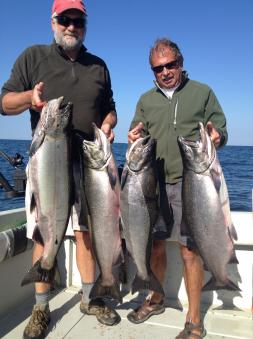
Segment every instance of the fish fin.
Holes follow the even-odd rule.
[[[132,291],[131,289],[132,294],[133,294],[138,291],[147,290],[151,290],[160,293],[163,297],[165,294],[163,288],[160,283],[152,272],[150,272],[150,279],[148,280],[144,280],[137,275],[137,273],[135,277],[132,284]]]
[[[88,203],[85,192],[85,189],[83,185],[81,185],[80,192],[80,199],[79,204],[80,202],[81,207],[79,215],[79,224],[89,225],[90,224],[88,219],[88,215],[90,215]]]
[[[218,173],[215,171],[211,171],[211,173],[214,185],[217,193],[219,193],[221,186],[221,182],[220,173]]]
[[[70,188],[69,203],[71,208],[75,203],[76,201],[76,190],[74,188],[75,183],[72,175],[70,175]]]
[[[21,286],[34,282],[38,282],[49,283],[53,282],[55,274],[55,264],[52,269],[48,270],[42,268],[41,266],[41,262],[39,259],[33,266],[25,275],[21,283]]]
[[[203,269],[206,271],[210,272],[210,271],[206,264],[204,262],[203,265]]]
[[[206,291],[221,290],[242,291],[241,290],[235,283],[228,279],[227,281],[228,282],[223,285],[218,284],[214,277],[213,277],[203,286],[202,291]]]
[[[122,249],[121,253],[122,259],[122,263],[120,264],[119,271],[119,279],[122,284],[127,284],[128,280],[128,274],[127,274],[129,266],[129,257],[128,252],[126,247],[126,243],[125,239],[122,239],[121,244]]]
[[[34,193],[32,193],[30,204],[30,213],[32,214],[36,207],[36,202]]]
[[[123,190],[125,184],[128,176],[128,170],[124,168],[121,175],[121,190]]]
[[[235,250],[233,248],[232,254],[228,262],[228,264],[239,264],[239,262],[236,256]]]
[[[235,228],[232,222],[229,226],[229,233],[232,238],[237,241],[238,239],[237,233]]]
[[[32,239],[36,242],[42,244],[40,245],[44,246],[44,241],[40,231],[38,225],[36,225],[34,230],[33,233]]]
[[[107,171],[109,179],[110,184],[112,188],[114,188],[116,184],[117,180],[117,178],[115,174],[109,166],[107,166]]]
[[[128,265],[129,264],[124,261],[119,267],[119,279],[120,283],[125,284],[129,283],[128,282],[128,277],[127,273],[128,271],[127,269]]]
[[[32,157],[37,151],[42,144],[44,140],[45,136],[45,132],[40,131],[42,132],[41,133],[36,135],[33,140],[31,144],[29,152],[29,156]]]
[[[110,286],[102,286],[101,281],[102,281],[101,274],[97,279],[93,286],[89,295],[90,298],[92,299],[99,298],[103,298],[105,297],[117,300],[121,303],[122,303],[122,297],[120,291],[119,285],[117,281],[115,280],[114,284]]]
[[[221,179],[221,188],[219,192],[219,196],[221,204],[222,210],[224,216],[225,222],[225,226],[227,226],[229,230],[229,234],[231,239],[238,240],[238,238],[237,233],[232,221],[231,216],[230,207],[229,196],[228,192],[224,175],[222,172]]]
[[[123,165],[121,164],[117,167],[118,169],[118,173],[120,181],[121,179],[121,178],[123,170]]]
[[[36,225],[33,231],[33,234],[32,239],[41,244],[44,245],[44,242],[42,237],[38,226],[36,220],[37,222],[37,208],[36,201],[34,193],[31,194],[30,204],[30,208],[29,206],[30,211],[30,215],[32,215],[33,219],[32,223],[36,223]]]

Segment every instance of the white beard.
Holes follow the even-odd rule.
[[[84,39],[84,34],[82,37],[72,34],[67,34],[62,32],[58,30],[57,29],[54,33],[54,37],[57,44],[63,48],[63,50],[68,51],[75,50],[79,50],[83,43]]]

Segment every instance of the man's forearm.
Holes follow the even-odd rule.
[[[108,124],[112,127],[110,128],[114,128],[116,126],[117,122],[117,115],[115,111],[112,111],[108,113],[102,123],[103,124],[101,125]]]
[[[31,90],[19,93],[15,92],[11,92],[4,95],[2,99],[2,107],[5,114],[10,115],[14,115],[19,114],[31,107],[32,90]]]

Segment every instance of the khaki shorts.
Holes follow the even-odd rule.
[[[182,218],[182,200],[181,196],[182,188],[182,183],[181,181],[175,184],[166,184],[160,188],[160,206],[159,215],[156,223],[153,230],[153,240],[161,240],[176,241],[185,246],[189,246],[189,243],[192,242],[187,227]]]
[[[71,209],[69,221],[66,233],[66,236],[72,236],[74,235],[74,231],[78,231],[87,232],[89,231],[89,229],[88,225],[83,225],[80,216],[80,205],[79,201],[78,203],[76,202]]]

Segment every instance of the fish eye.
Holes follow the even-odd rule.
[[[142,151],[142,149],[140,148],[136,148],[135,153],[141,153]]]

